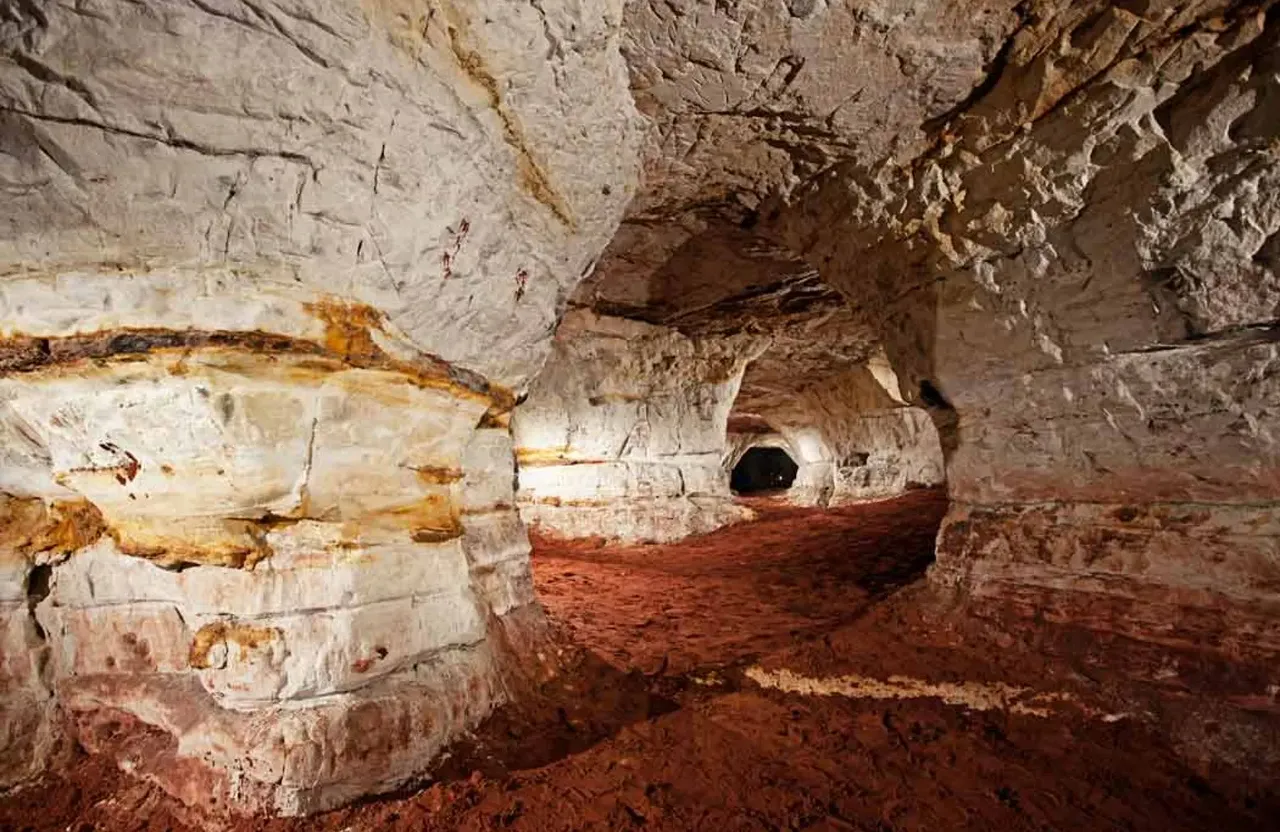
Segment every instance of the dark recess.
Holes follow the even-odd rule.
[[[789,488],[795,479],[798,467],[784,449],[771,447],[756,447],[748,450],[739,461],[733,470],[730,483],[732,490],[738,493],[748,493]]]

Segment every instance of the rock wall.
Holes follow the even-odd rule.
[[[0,21],[0,358],[0,786],[26,778],[44,766],[65,723],[79,740],[189,801],[220,809],[305,813],[396,786],[421,773],[445,745],[503,701],[517,656],[503,645],[537,632],[524,530],[514,509],[512,452],[506,423],[517,394],[544,360],[560,304],[609,239],[635,186],[639,130],[617,44],[621,2],[450,3],[216,0],[210,3],[17,4]]]
[[[905,398],[928,408],[943,430],[953,507],[940,536],[935,582],[957,587],[971,600],[1161,641],[1272,653],[1280,647],[1275,412],[1276,237],[1280,224],[1276,193],[1280,42],[1274,7],[1224,3],[1146,4],[1142,13],[1104,3],[1044,3],[1029,9],[978,93],[940,124],[938,144],[909,166],[856,164],[834,171],[779,219],[779,228],[879,329]]]
[[[776,402],[766,411],[771,422],[777,425],[800,469],[787,499],[801,505],[830,505],[895,496],[913,488],[936,486],[946,481],[943,454],[935,424],[923,408],[907,406],[884,386],[894,378],[882,372],[878,362],[852,368],[815,383],[808,383],[788,399]]]
[[[708,531],[746,517],[746,510],[733,505],[722,460],[729,413],[754,344],[748,339],[693,340],[665,327],[578,310],[567,314],[557,334],[553,355],[512,418],[512,431],[517,445],[520,510],[526,521],[562,536],[606,538],[629,541],[668,541]]]
[[[921,408],[899,407],[862,413],[840,425],[839,437],[833,442],[835,466],[833,489],[830,504],[837,505],[842,503],[896,496],[912,489],[936,486],[945,482],[943,458],[935,427],[928,414]]]

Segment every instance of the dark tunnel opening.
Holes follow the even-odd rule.
[[[794,481],[799,467],[784,449],[773,447],[754,447],[747,450],[735,466],[731,474],[730,485],[733,491],[740,494],[788,489]]]

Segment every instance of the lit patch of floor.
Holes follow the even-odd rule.
[[[1096,715],[1105,722],[1116,722],[1128,715],[1100,713],[1082,703],[1076,695],[1064,691],[1036,692],[1030,688],[997,682],[935,682],[904,676],[891,676],[884,680],[856,675],[817,678],[801,675],[786,669],[767,670],[757,665],[746,669],[745,676],[760,687],[809,696],[837,696],[854,699],[876,699],[880,700],[936,698],[947,704],[982,711],[1000,710],[1020,715],[1048,718],[1064,707],[1072,707],[1091,716]]]

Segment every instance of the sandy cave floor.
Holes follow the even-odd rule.
[[[1049,651],[978,637],[955,626],[921,581],[946,499],[933,491],[825,512],[753,500],[759,519],[681,544],[608,548],[589,542],[535,541],[534,566],[538,592],[566,642],[565,671],[522,705],[498,713],[437,772],[437,782],[415,793],[372,801],[304,820],[242,819],[227,824],[193,816],[154,787],[123,775],[103,759],[79,756],[67,771],[0,800],[0,830],[179,830],[224,826],[235,830],[602,829],[1019,830],[1280,829],[1280,800],[1275,789],[1192,772],[1143,712],[1134,710],[1102,674]]]

